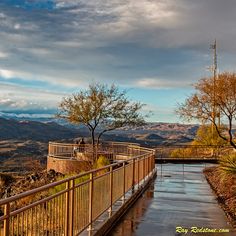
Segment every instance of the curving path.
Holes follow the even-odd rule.
[[[127,236],[131,235],[140,236],[152,236],[195,235],[199,235],[208,236],[206,235],[231,236],[236,235],[236,233],[227,222],[227,219],[223,211],[218,205],[213,192],[211,190],[202,172],[206,164],[165,164],[161,165],[158,165],[158,176],[156,180],[144,195],[134,206],[114,229],[110,235],[115,236]],[[193,229],[196,231],[201,230],[201,228],[215,230],[223,229],[230,232],[221,233],[217,232],[205,233],[191,232],[191,227],[198,227]],[[181,233],[176,232],[176,227],[183,227],[178,230],[183,232]]]

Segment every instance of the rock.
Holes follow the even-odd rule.
[[[53,178],[57,175],[56,174],[55,170],[51,169],[50,169],[47,174],[47,177],[49,178]]]
[[[7,181],[1,183],[6,183],[8,184],[3,184],[3,186],[0,185],[0,197],[3,198],[9,197],[31,189],[39,187],[49,183],[54,182],[58,179],[57,178],[64,175],[53,170],[48,171],[48,172],[45,170],[43,171],[31,174],[19,180],[14,182],[11,178],[6,178]],[[5,177],[1,179],[5,179]]]

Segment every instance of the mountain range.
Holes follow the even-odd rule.
[[[71,125],[61,120],[58,123],[58,119],[50,119],[37,121],[18,117],[18,119],[4,118],[0,118],[0,140],[14,139],[21,140],[30,140],[45,141],[67,139],[72,139],[76,137],[90,137],[87,128],[83,126],[79,126]],[[187,143],[193,140],[199,125],[187,125],[175,123],[156,123],[149,123],[141,127],[132,128],[130,127],[126,127],[107,133],[103,137],[104,140],[118,141],[137,142],[146,146],[154,146],[162,144],[172,144]]]
[[[86,127],[80,126],[77,127],[66,122],[61,121],[60,124],[51,119],[45,121],[26,120],[18,117],[18,119],[0,118],[0,172],[17,172],[22,171],[23,174],[28,169],[30,170],[40,163],[45,169],[47,160],[48,146],[48,141],[63,141],[71,143],[74,138],[85,137],[86,143],[90,142],[89,137],[89,133]],[[164,123],[148,123],[147,125],[137,128],[126,127],[110,132],[104,134],[102,140],[104,141],[127,142],[132,142],[141,144],[143,146],[156,148],[159,145],[184,144],[191,142],[193,140],[199,125],[188,125]]]
[[[78,130],[69,128],[58,124],[54,122],[50,122],[44,123],[36,121],[10,119],[0,118],[0,140],[14,139],[21,140],[32,140],[43,141],[56,140],[72,138],[77,136],[78,134]]]

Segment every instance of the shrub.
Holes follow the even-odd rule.
[[[220,167],[219,167],[222,174],[229,175],[231,174],[236,175],[236,153],[233,154],[229,155],[228,155],[221,157],[220,162]]]
[[[56,186],[52,189],[50,191],[50,195],[56,194],[57,193],[66,189],[66,183],[62,183],[62,184]],[[89,179],[89,175],[85,175],[83,176],[75,179],[75,180],[74,184],[77,185]],[[65,179],[73,176],[73,174],[69,175],[66,175],[62,177],[59,177],[55,180],[57,181]]]
[[[96,161],[93,166],[93,169],[98,169],[108,165],[110,165],[110,161],[104,156],[100,155],[98,159]],[[97,172],[96,173],[97,177],[99,175],[106,174],[104,173],[109,172],[109,168],[108,168],[101,170]]]
[[[96,169],[98,169],[108,165],[110,165],[110,161],[104,156],[100,155],[99,157],[94,164],[93,168]]]

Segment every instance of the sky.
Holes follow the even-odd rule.
[[[209,46],[217,39],[218,64],[219,72],[228,71],[235,71],[236,65],[235,55],[236,51],[236,0],[97,0],[0,0],[0,110],[15,113],[41,115],[54,114],[62,98],[87,88],[90,83],[98,82],[108,84],[114,83],[122,89],[127,89],[127,96],[134,101],[139,101],[146,104],[145,111],[153,111],[148,120],[160,122],[182,122],[175,113],[178,103],[182,102],[193,93],[193,85],[198,79],[212,75],[208,68],[212,63],[213,53]]]

